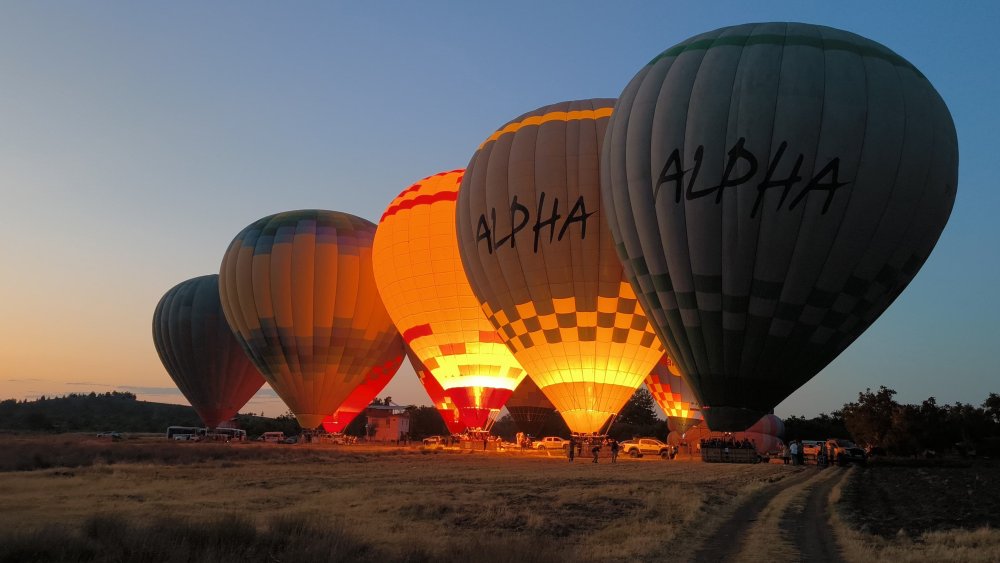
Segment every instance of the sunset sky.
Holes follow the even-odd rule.
[[[230,239],[251,221],[279,211],[306,208],[338,209],[375,221],[401,189],[432,173],[464,167],[478,145],[496,128],[524,112],[562,100],[617,96],[632,76],[657,53],[692,35],[723,26],[755,21],[798,21],[839,27],[879,41],[909,60],[935,85],[952,112],[961,145],[957,205],[935,251],[911,285],[881,319],[834,362],[777,408],[777,415],[827,413],[856,398],[859,391],[882,384],[897,389],[900,401],[981,402],[989,392],[1000,392],[995,350],[1000,346],[1000,189],[997,178],[1000,84],[998,73],[1000,2],[884,2],[744,2],[568,2],[398,2],[181,2],[161,3],[91,2],[8,2],[0,6],[0,328],[0,398],[30,398],[74,392],[129,390],[150,401],[184,402],[159,361],[151,340],[151,316],[160,296],[179,281],[217,271]],[[407,365],[383,393],[402,403],[430,403]],[[286,408],[267,388],[244,409],[276,416]]]

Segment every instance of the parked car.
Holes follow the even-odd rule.
[[[657,439],[651,438],[638,438],[640,439],[627,440],[620,443],[619,447],[621,451],[634,458],[641,457],[647,454],[658,455],[664,459],[671,459],[673,456],[673,448]]]
[[[844,439],[828,439],[826,442],[827,453],[831,461],[843,466],[852,463],[863,465],[867,464],[867,455],[865,451],[850,440]]]
[[[425,445],[443,445],[445,442],[445,438],[439,435],[433,435],[435,436],[430,436],[423,439],[422,442]]]
[[[174,434],[172,438],[176,441],[195,441],[197,437],[193,434]]]
[[[532,447],[533,449],[542,450],[549,450],[564,449],[569,447],[569,441],[559,437],[553,436],[549,436],[533,442]]]

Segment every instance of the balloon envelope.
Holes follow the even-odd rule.
[[[654,368],[646,378],[645,383],[651,394],[666,415],[669,429],[683,432],[692,427],[700,424],[703,419],[697,400],[688,386],[680,376],[675,363],[671,359],[668,354],[664,354]]]
[[[407,356],[418,378],[451,434],[459,434],[465,431],[466,427],[461,418],[459,410],[430,372],[407,346]]]
[[[234,238],[223,259],[220,274],[220,288],[225,317],[258,368],[305,429],[317,428],[325,417],[334,412],[373,368],[398,352],[401,340],[385,311],[374,284],[371,265],[371,244],[376,226],[364,219],[336,211],[304,210],[274,214],[252,223]]]
[[[162,363],[173,380],[208,428],[216,428],[221,422],[231,419],[263,385],[264,379],[245,353],[226,322],[219,296],[219,277],[213,274],[187,280],[170,289],[160,300],[154,312],[152,327],[154,344]]]
[[[546,396],[537,386],[529,375],[520,384],[508,400],[505,406],[518,429],[527,434],[534,436],[539,436],[550,416],[555,412],[555,408]]]
[[[322,424],[325,431],[329,433],[342,433],[359,414],[365,410],[390,381],[398,370],[403,360],[404,350],[400,340],[400,347],[387,350],[386,361],[374,367],[368,374],[360,385],[356,387],[335,412],[323,419]]]
[[[457,170],[431,176],[409,187],[393,200],[382,217],[375,237],[373,251],[375,279],[387,310],[407,344],[457,407],[466,426],[476,428],[487,427],[492,412],[498,412],[526,373],[498,336],[480,308],[463,270],[455,233],[455,201],[464,171]]]
[[[695,36],[661,53],[642,69],[622,92],[611,118],[602,161],[602,188],[609,224],[630,281],[663,342],[698,396],[707,422],[721,431],[745,428],[810,379],[858,337],[900,294],[928,257],[950,215],[957,185],[958,146],[952,118],[937,92],[914,66],[881,44],[844,31],[809,24],[767,23],[728,27]]]
[[[497,332],[574,432],[597,432],[626,403],[662,354],[661,346],[626,280],[602,216],[599,188],[598,155],[614,100],[603,99],[559,103],[524,114],[494,132],[473,155],[459,191],[457,215],[459,246],[470,284]]]

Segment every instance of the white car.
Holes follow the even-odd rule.
[[[538,450],[555,450],[568,448],[570,442],[560,437],[553,436],[549,436],[533,442],[532,444],[532,448]]]

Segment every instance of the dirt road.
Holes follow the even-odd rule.
[[[791,469],[797,473],[761,489],[748,496],[735,510],[703,543],[693,560],[706,562],[731,561],[812,561],[843,562],[829,519],[828,497],[832,488],[845,477],[846,471],[836,467],[820,470],[813,467]]]

